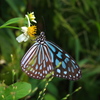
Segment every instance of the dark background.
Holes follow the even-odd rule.
[[[38,35],[41,31],[45,31],[45,33],[47,40],[53,41],[66,51],[76,60],[80,67],[82,71],[82,77],[80,80],[76,81],[71,81],[64,79],[58,78],[54,78],[49,84],[46,91],[45,98],[45,100],[49,100],[49,99],[46,99],[49,96],[50,100],[61,100],[64,97],[68,94],[70,94],[76,89],[79,87],[82,87],[82,89],[72,95],[67,99],[70,100],[100,100],[100,0],[0,0],[0,25],[4,24],[6,21],[12,18],[19,17],[24,17],[27,12],[31,12],[34,11],[36,17],[38,30]],[[6,29],[0,29],[0,80],[2,83],[3,79],[8,86],[15,82],[20,81],[25,81],[31,83],[33,89],[42,81],[40,80],[30,78],[21,71],[20,62],[21,58],[33,43],[30,39],[28,42],[19,44],[16,40],[16,37],[22,33],[18,30],[5,28]],[[37,87],[40,89],[33,94],[29,100],[37,99],[40,90],[41,91],[45,85],[41,84]],[[23,22],[19,22],[19,24],[13,24],[12,26],[20,27],[23,26]],[[16,73],[16,74],[13,78],[13,69]]]

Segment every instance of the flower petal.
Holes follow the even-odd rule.
[[[37,23],[37,21],[35,20],[31,20],[32,22]]]
[[[22,32],[27,32],[28,30],[29,29],[25,26],[21,27],[21,29]]]
[[[29,13],[33,15],[34,15],[34,12]]]
[[[24,41],[25,43],[28,39],[28,37],[26,35],[22,34],[20,35],[15,39],[20,43]],[[26,40],[26,38],[27,38],[27,39]]]
[[[27,36],[24,40],[25,43],[29,38],[29,36]]]

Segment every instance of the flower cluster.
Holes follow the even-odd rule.
[[[25,26],[21,27],[22,34],[17,37],[16,40],[20,43],[24,41],[25,43],[30,37],[34,38],[36,36],[34,36],[36,33],[37,27],[34,25],[31,26],[31,22],[37,23],[35,19],[35,17],[34,12],[32,12],[24,16],[27,18],[27,22],[28,26]]]

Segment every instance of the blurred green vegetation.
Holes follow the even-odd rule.
[[[69,54],[73,56],[81,68],[82,72],[82,77],[80,80],[76,81],[71,81],[64,79],[59,78],[55,78],[51,81],[49,83],[46,89],[44,97],[44,100],[60,100],[68,94],[71,94],[76,88],[81,87],[82,87],[82,89],[72,95],[67,99],[70,100],[100,100],[100,46],[100,4],[100,0],[0,0],[0,26],[6,22],[8,20],[12,18],[19,17],[24,17],[24,16],[27,12],[31,12],[34,11],[35,13],[36,19],[38,23],[38,33],[39,35],[40,31],[45,31],[47,40],[53,41],[69,53]],[[4,29],[0,29],[0,82],[4,81],[6,85],[10,85],[16,82],[21,81],[31,83],[33,90],[37,87],[39,88],[31,95],[29,95],[29,99],[26,96],[27,100],[34,100],[38,99],[39,93],[43,88],[45,86],[45,82],[40,83],[42,80],[33,79],[28,77],[25,73],[21,71],[20,62],[20,61],[22,57],[32,44],[31,40],[25,43],[20,44],[16,41],[16,37],[22,33],[18,30],[6,28]],[[23,26],[24,21],[22,21],[17,24],[13,24],[12,26],[16,26],[19,27]],[[25,98],[24,98],[20,100],[25,100]]]

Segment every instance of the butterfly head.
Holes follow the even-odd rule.
[[[45,33],[43,32],[41,32],[39,36],[36,40],[38,43],[43,44],[44,44],[45,38]]]
[[[41,32],[40,35],[44,36],[46,34],[43,32]]]

